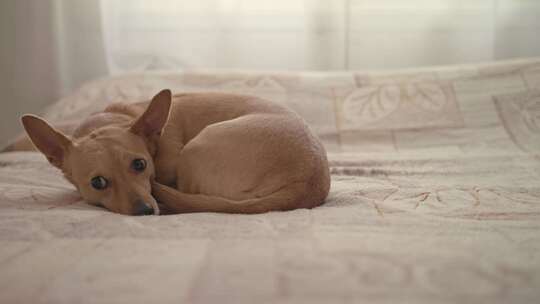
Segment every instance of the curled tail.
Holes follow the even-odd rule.
[[[323,198],[319,201],[313,201],[309,196],[303,195],[305,187],[305,183],[293,183],[263,197],[249,199],[237,201],[225,198],[200,194],[190,194],[181,192],[173,188],[154,182],[152,184],[152,193],[156,200],[166,206],[174,213],[205,212],[236,213],[243,213],[248,214],[263,213],[271,211],[277,211],[288,210],[298,208],[310,208],[315,207],[323,203]]]

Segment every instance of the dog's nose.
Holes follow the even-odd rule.
[[[142,201],[139,200],[135,202],[134,211],[134,215],[150,215],[154,214],[154,209],[147,204],[143,201]]]

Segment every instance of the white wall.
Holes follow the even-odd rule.
[[[0,39],[1,47],[0,60],[1,64],[0,73],[0,131],[0,143],[21,129],[18,117],[23,113],[38,110],[59,96],[59,85],[58,68],[56,55],[57,51],[53,33],[53,13],[49,1],[9,1],[0,1]]]
[[[88,80],[107,74],[107,69],[101,33],[98,1],[74,0],[0,0],[0,90],[1,94],[0,107],[0,145],[22,130],[18,117],[25,113],[39,113],[44,107]]]

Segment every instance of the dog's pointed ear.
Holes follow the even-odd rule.
[[[27,114],[27,115],[22,116],[21,121],[30,139],[37,149],[44,154],[51,164],[61,169],[68,150],[72,144],[71,140],[66,136],[51,126],[44,120],[37,116]]]
[[[167,122],[170,110],[172,96],[170,90],[166,89],[161,91],[153,97],[147,109],[133,124],[130,129],[135,134],[151,139],[158,137]]]

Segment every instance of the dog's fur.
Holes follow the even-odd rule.
[[[329,191],[330,179],[326,153],[322,145],[299,116],[285,107],[251,96],[211,93],[198,93],[171,95],[170,90],[163,90],[149,102],[133,104],[114,103],[102,112],[91,115],[75,128],[70,124],[55,129],[38,116],[24,115],[22,121],[29,138],[53,165],[61,169],[67,179],[76,186],[85,200],[122,214],[138,214],[142,203],[157,215],[162,202],[171,212],[203,212],[260,213],[275,210],[288,210],[296,208],[311,208],[322,204]],[[103,190],[93,189],[89,180],[96,176],[105,176],[110,186]],[[143,172],[135,172],[130,166],[132,159],[146,159],[147,167]],[[27,139],[20,139],[9,150],[27,150],[31,146]]]

